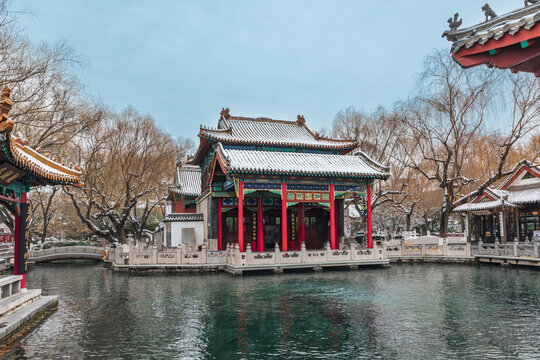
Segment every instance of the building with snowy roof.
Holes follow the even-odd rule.
[[[468,202],[455,208],[454,212],[466,214],[467,218],[469,237],[480,239],[484,242],[494,242],[497,238],[501,243],[517,241],[531,240],[536,237],[540,237],[540,166],[524,160],[516,168],[497,188],[487,188]]]
[[[390,176],[388,167],[379,164],[360,151],[352,152],[358,148],[356,141],[325,138],[312,131],[306,126],[304,117],[299,115],[296,121],[289,121],[231,116],[228,109],[223,109],[216,128],[201,127],[199,134],[200,145],[188,164],[179,164],[175,176],[175,184],[169,190],[171,212],[164,218],[167,227],[165,243],[174,243],[180,231],[195,235],[194,244],[205,244],[209,250],[224,250],[228,244],[237,244],[242,252],[248,244],[256,252],[273,250],[277,242],[282,251],[299,249],[303,242],[308,249],[322,249],[327,241],[333,249],[338,249],[344,233],[343,199],[346,193],[353,192],[365,196],[370,204],[372,182],[378,179],[385,180]],[[368,247],[372,247],[371,232],[371,209],[369,205],[367,212]],[[196,220],[203,228],[202,235],[192,226]]]

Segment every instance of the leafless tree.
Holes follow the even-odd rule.
[[[93,233],[110,241],[125,242],[128,227],[140,236],[153,209],[164,200],[167,186],[173,173],[178,150],[173,140],[156,126],[152,118],[139,114],[131,107],[119,114],[111,114],[100,131],[93,136],[82,140],[80,147],[84,168],[84,177],[85,187],[81,191],[75,192],[68,188],[64,188],[81,220]],[[142,214],[135,211],[139,205],[142,210]]]
[[[407,149],[407,166],[417,171],[428,180],[436,183],[443,193],[440,224],[440,234],[446,236],[448,223],[456,195],[460,188],[475,181],[463,175],[463,167],[469,145],[483,125],[492,96],[492,85],[495,79],[491,71],[481,69],[477,70],[463,71],[445,52],[437,51],[426,59],[425,69],[420,82],[423,90],[419,96],[407,104],[402,114],[404,121],[410,130],[407,134],[409,143],[415,144]]]

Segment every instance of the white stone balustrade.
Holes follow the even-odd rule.
[[[307,250],[303,242],[300,250],[288,251],[281,251],[277,243],[273,251],[259,252],[253,252],[251,246],[247,243],[245,252],[240,252],[238,244],[232,245],[228,244],[225,251],[208,251],[204,245],[200,250],[190,250],[183,246],[158,251],[156,246],[144,247],[130,243],[128,252],[124,251],[122,246],[109,250],[108,259],[112,261],[117,265],[216,265],[247,266],[333,263],[348,263],[358,261],[380,260],[385,259],[385,246],[371,249],[357,247],[353,244],[348,248],[332,250],[328,242],[322,250]]]

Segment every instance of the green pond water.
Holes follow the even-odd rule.
[[[482,266],[438,265],[394,265],[390,268],[366,269],[352,271],[233,277],[225,274],[193,275],[138,275],[113,273],[98,264],[65,263],[35,266],[27,275],[27,287],[42,288],[44,294],[60,294],[59,309],[38,328],[13,348],[6,358],[11,359],[241,359],[540,359],[540,271]]]

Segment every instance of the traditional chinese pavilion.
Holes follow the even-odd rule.
[[[502,243],[514,241],[514,240],[523,241],[527,238],[531,240],[535,237],[540,236],[540,166],[523,160],[513,173],[506,178],[497,188],[488,188],[479,195],[475,197],[468,203],[459,206],[453,211],[467,214],[468,233],[471,238],[480,239],[484,242],[493,242],[497,239]]]
[[[2,91],[0,105],[0,203],[12,213],[15,219],[14,244],[15,251],[14,258],[14,275],[24,275],[20,286],[24,288],[24,276],[26,269],[27,250],[29,243],[28,224],[30,220],[29,207],[27,200],[27,194],[33,186],[50,185],[67,185],[82,186],[80,179],[81,173],[79,167],[74,168],[70,165],[61,164],[33,149],[28,146],[28,141],[19,134],[15,137],[11,133],[15,124],[8,117],[12,104],[10,97],[10,90],[6,86]]]
[[[201,127],[199,134],[200,144],[196,153],[187,165],[180,165],[177,170],[175,185],[170,190],[173,212],[166,217],[168,237],[173,225],[196,220],[193,215],[200,214],[204,232],[203,239],[196,239],[197,244],[205,242],[210,250],[222,250],[229,244],[238,244],[242,252],[249,243],[253,251],[273,250],[277,242],[282,251],[299,249],[303,241],[308,249],[321,249],[327,241],[333,249],[339,248],[344,229],[343,200],[346,193],[353,192],[367,197],[368,246],[372,248],[371,225],[371,187],[375,179],[385,180],[390,176],[388,168],[377,163],[358,150],[356,141],[330,139],[313,132],[306,126],[304,117],[299,115],[296,121],[273,120],[268,118],[250,118],[229,115],[229,109],[223,109],[216,128]]]
[[[510,70],[515,73],[522,72],[534,73],[536,76],[540,76],[540,27],[538,23],[540,19],[540,4],[535,1],[525,1],[525,4],[532,3],[536,4],[519,9],[504,15],[498,16],[487,4],[482,8],[486,14],[486,21],[471,27],[459,30],[462,21],[458,19],[458,13],[453,19],[449,19],[450,30],[444,32],[443,36],[453,43],[451,51],[454,59],[464,68],[468,68],[484,64],[491,67]]]

